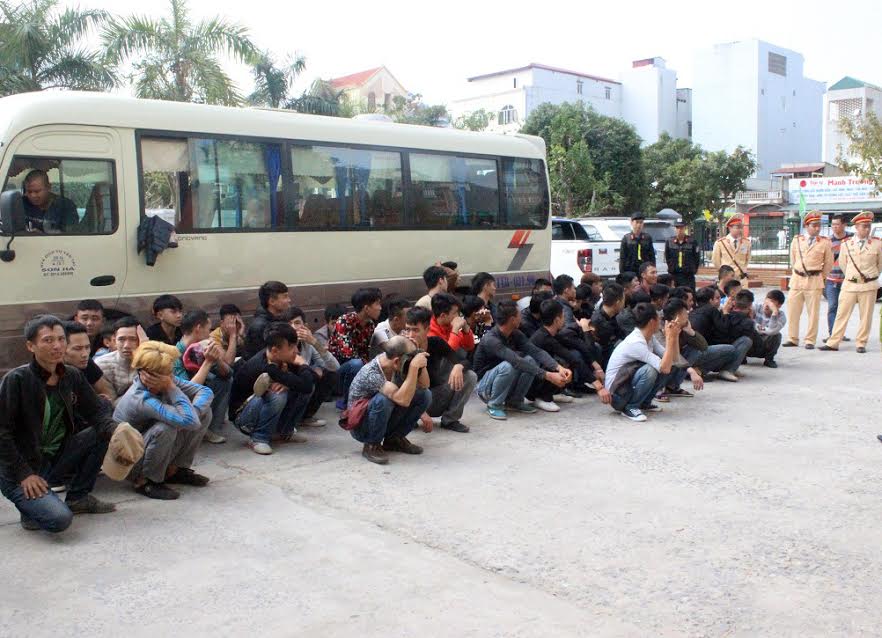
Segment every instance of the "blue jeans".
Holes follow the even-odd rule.
[[[649,364],[645,364],[634,373],[629,383],[623,385],[612,397],[612,406],[621,412],[627,408],[634,409],[639,409],[643,406],[649,404],[654,396],[664,387],[670,375],[661,373]]]
[[[739,366],[740,366],[753,346],[753,342],[752,337],[744,336],[737,339],[731,344],[734,348],[736,353],[736,359],[737,365],[730,371],[734,371]]]
[[[492,369],[486,372],[478,384],[478,394],[487,401],[488,407],[502,409],[504,405],[520,406],[524,401],[527,393],[536,377],[529,373],[521,372],[507,362],[502,362]],[[524,358],[533,361],[531,357]]]
[[[828,321],[828,334],[832,334],[838,307],[839,298],[841,290],[842,284],[825,281],[825,294],[828,305],[827,319]]]
[[[341,364],[337,371],[338,385],[338,392],[341,394],[342,398],[338,406],[345,408],[348,403],[348,396],[350,387],[355,377],[364,365],[364,362],[360,359],[352,359]]]
[[[214,398],[212,402],[212,419],[208,429],[215,433],[222,432],[227,416],[229,401],[233,380],[232,375],[227,378],[223,378],[216,376],[206,383],[206,387],[210,388],[214,394]]]
[[[685,348],[684,355],[692,367],[700,369],[703,373],[727,371],[734,372],[739,366],[742,359],[738,359],[738,353],[734,346],[726,344],[709,346],[705,352],[691,348]]]
[[[370,401],[367,411],[360,425],[351,431],[352,437],[361,443],[370,444],[379,444],[385,439],[393,439],[405,436],[413,430],[421,415],[428,410],[432,396],[430,391],[424,388],[416,390],[409,406],[405,407],[397,405],[391,399],[378,392]]]
[[[90,426],[68,438],[62,450],[55,459],[45,461],[38,474],[51,483],[59,482],[73,474],[66,501],[73,502],[92,492],[109,443],[99,437],[95,429]],[[0,477],[0,492],[14,504],[24,518],[36,522],[43,530],[55,533],[63,531],[68,528],[74,516],[67,505],[52,491],[37,499],[27,499],[19,482]]]
[[[236,425],[239,430],[251,437],[252,441],[259,443],[270,443],[274,434],[284,436],[293,433],[305,413],[311,394],[298,394],[287,391],[268,392],[262,397],[253,397],[244,407],[236,420]]]

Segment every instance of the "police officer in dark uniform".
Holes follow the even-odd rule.
[[[638,212],[631,215],[631,222],[632,232],[625,235],[621,240],[620,253],[620,273],[629,272],[638,273],[641,265],[646,262],[656,264],[656,255],[651,236],[643,232],[645,215]]]
[[[696,241],[691,237],[686,235],[686,222],[681,219],[675,222],[676,236],[665,241],[665,259],[669,274],[673,275],[676,286],[686,286],[695,290],[695,276],[699,268],[701,259],[701,253]]]

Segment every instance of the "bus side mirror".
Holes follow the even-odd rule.
[[[10,249],[10,247],[15,237],[15,221],[24,219],[24,207],[21,193],[15,189],[0,193],[0,235],[9,238],[5,250],[0,250],[0,261],[7,262],[12,262],[15,258],[15,251]]]

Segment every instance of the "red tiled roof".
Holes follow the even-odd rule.
[[[616,84],[620,84],[620,82],[610,79],[594,75],[582,73],[537,63],[531,63],[526,66],[496,72],[468,78],[469,82],[488,78],[500,75],[504,75],[531,69],[536,68],[558,73],[562,73],[595,80],[601,82]]]
[[[360,86],[369,80],[375,74],[383,68],[381,67],[377,67],[371,69],[338,78],[331,79],[329,82],[334,88],[342,88]]]
[[[826,164],[808,164],[806,165],[802,165],[790,167],[784,167],[773,171],[769,174],[775,175],[795,173],[815,172],[825,168]]]

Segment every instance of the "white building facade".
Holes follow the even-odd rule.
[[[817,161],[822,152],[822,135],[824,83],[806,78],[803,73],[804,60],[801,54],[757,40],[720,44],[699,53],[696,58],[692,103],[694,113],[693,140],[706,149],[732,151],[739,145],[752,150],[758,163],[756,177],[768,177],[771,171],[785,164]]]
[[[464,98],[453,101],[449,107],[454,116],[467,115],[482,109],[493,115],[488,130],[502,133],[517,132],[534,109],[544,103],[558,104],[582,102],[600,114],[623,119],[634,125],[645,145],[654,143],[663,131],[675,137],[688,136],[691,119],[691,98],[679,101],[675,71],[667,69],[663,59],[657,57],[634,62],[632,68],[622,74],[620,81],[535,63],[519,68],[469,78]]]
[[[849,151],[849,142],[841,130],[840,119],[845,118],[857,124],[869,113],[875,114],[878,119],[882,120],[882,88],[861,81],[847,76],[830,87],[824,97],[823,156],[823,161],[836,164],[840,156],[851,163],[857,160]]]
[[[467,96],[452,102],[449,108],[454,116],[466,115],[482,109],[492,114],[489,130],[502,133],[517,132],[534,109],[542,103],[560,104],[567,102],[583,102],[602,114],[617,117],[621,115],[622,86],[618,81],[539,64],[531,64],[524,67],[468,78]]]

